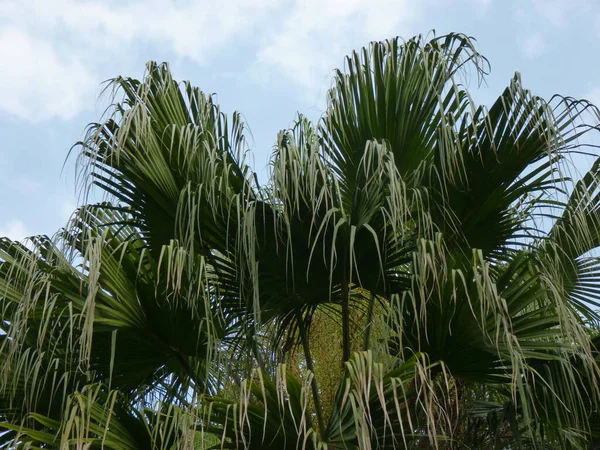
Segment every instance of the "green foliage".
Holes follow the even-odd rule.
[[[325,113],[316,125],[300,115],[292,128],[278,133],[267,184],[263,186],[244,160],[247,149],[241,115],[225,116],[211,97],[188,84],[174,82],[167,66],[149,63],[142,81],[119,77],[109,82],[115,101],[103,121],[89,126],[86,139],[76,145],[83,191],[99,189],[106,201],[82,205],[54,238],[34,237],[26,244],[0,239],[0,429],[0,448],[206,449],[211,448],[286,449],[519,448],[587,448],[599,440],[599,337],[600,261],[593,252],[600,244],[598,161],[577,183],[566,176],[571,158],[580,151],[600,114],[592,104],[559,96],[547,102],[524,89],[517,74],[490,109],[475,105],[462,81],[471,71],[483,78],[489,67],[468,36],[453,34],[441,38],[379,41],[347,57],[345,70],[336,72]]]

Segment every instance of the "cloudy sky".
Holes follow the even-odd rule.
[[[0,0],[0,234],[16,239],[35,234],[52,234],[65,223],[76,204],[73,158],[64,163],[71,146],[83,137],[86,125],[99,119],[110,99],[99,97],[102,82],[117,75],[141,77],[147,60],[168,61],[177,79],[188,79],[208,93],[217,93],[224,111],[241,110],[253,134],[251,142],[256,170],[263,172],[278,129],[289,126],[297,110],[316,120],[324,109],[325,92],[330,85],[332,69],[342,66],[345,54],[370,42],[398,35],[406,38],[433,30],[439,35],[455,30],[476,37],[481,52],[491,61],[492,72],[482,88],[473,81],[474,98],[489,105],[517,70],[521,72],[525,85],[542,97],[557,93],[600,101],[600,2],[594,0],[184,0]]]

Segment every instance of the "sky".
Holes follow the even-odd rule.
[[[316,121],[323,112],[334,69],[343,67],[344,56],[372,41],[398,36],[407,39],[417,34],[461,32],[476,38],[480,52],[490,60],[491,72],[481,87],[474,78],[469,86],[476,101],[489,106],[518,70],[526,87],[545,98],[557,94],[589,99],[600,106],[600,0],[147,0],[0,0],[0,199],[0,235],[18,239],[37,234],[53,235],[67,220],[82,198],[76,194],[75,157],[69,150],[84,137],[87,124],[100,120],[111,99],[101,95],[103,82],[118,75],[142,78],[146,61],[168,62],[176,79],[190,81],[207,93],[216,93],[224,112],[241,111],[252,134],[249,140],[254,169],[263,176],[278,131],[291,125],[297,111]]]

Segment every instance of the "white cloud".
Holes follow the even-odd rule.
[[[470,2],[478,11],[481,15],[485,15],[490,7],[492,3],[492,0],[470,0]]]
[[[323,84],[333,69],[342,65],[344,56],[356,47],[362,46],[370,40],[384,39],[398,35],[407,35],[407,28],[411,27],[420,15],[423,4],[418,5],[408,0],[374,0],[367,2],[360,0],[299,0],[294,3],[280,28],[272,33],[258,54],[258,60],[254,70],[258,77],[274,76],[273,71],[291,79],[305,87],[313,88]]]
[[[115,51],[133,41],[165,45],[179,56],[187,57],[198,61],[204,58],[206,51],[229,40],[234,34],[239,34],[262,18],[267,10],[276,4],[275,0],[224,0],[219,2],[158,0],[110,1],[95,0],[83,2],[79,0],[32,0],[25,2],[18,0],[4,0],[0,10],[0,16],[10,16],[19,23],[32,29],[49,31],[55,34],[67,33],[86,43],[92,43],[96,48],[101,47],[109,48]]]
[[[598,4],[597,0],[532,0],[534,9],[538,14],[554,27],[561,28],[565,26],[573,16],[577,15],[577,18],[580,19],[593,12],[597,15],[598,9]]]
[[[77,204],[74,197],[64,200],[63,200],[58,211],[61,220],[64,221],[65,226],[68,220],[77,208]]]
[[[24,239],[29,235],[24,224],[21,220],[13,219],[4,224],[0,229],[0,237],[7,237],[14,241],[19,241]]]
[[[586,93],[583,98],[590,101],[591,102],[595,105],[599,107],[600,107],[600,87],[595,87]]]
[[[16,184],[17,190],[21,193],[33,194],[41,191],[43,187],[41,183],[32,179],[24,177],[19,177],[13,182]]]
[[[533,0],[533,4],[536,12],[548,21],[552,25],[556,27],[560,27],[564,25],[567,14],[570,8],[573,8],[573,4],[568,0]]]
[[[544,37],[541,33],[536,33],[526,38],[522,43],[522,51],[525,57],[532,59],[540,56],[546,52],[546,45]]]
[[[41,0],[0,0],[0,57],[4,63],[0,76],[0,109],[24,119],[34,121],[58,117],[68,119],[93,104],[93,95],[102,79],[97,75],[104,64],[112,64],[119,58],[126,60],[136,54],[136,46],[151,44],[153,48],[166,50],[181,58],[188,58],[196,62],[205,62],[207,56],[236,36],[244,35],[248,28],[265,18],[265,13],[275,5],[275,0],[224,0],[220,2],[152,0],[119,1]]]
[[[528,19],[528,15],[527,14],[523,8],[519,7],[513,12],[512,17],[513,15],[513,20],[517,22],[523,22],[527,20]]]
[[[4,61],[0,74],[0,109],[24,119],[35,121],[57,116],[68,119],[81,110],[86,99],[85,94],[90,92],[94,85],[92,78],[87,69],[78,61],[72,57],[64,58],[58,56],[50,43],[32,37],[13,27],[0,29],[0,60]]]

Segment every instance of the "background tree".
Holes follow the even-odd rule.
[[[86,139],[76,146],[84,189],[94,186],[106,195],[104,202],[81,206],[55,238],[33,237],[28,246],[4,239],[0,243],[1,358],[0,395],[0,447],[154,449],[207,447],[228,448],[584,448],[597,438],[599,361],[597,339],[600,262],[592,253],[600,243],[598,161],[576,183],[568,176],[572,157],[582,150],[599,112],[590,103],[557,96],[547,102],[524,89],[517,74],[491,108],[475,106],[460,78],[473,70],[478,78],[487,73],[487,63],[466,35],[454,34],[437,38],[379,41],[347,58],[345,70],[336,72],[326,112],[316,125],[299,115],[292,128],[278,133],[267,183],[262,185],[245,161],[244,125],[238,113],[226,117],[212,99],[188,83],[175,83],[166,65],[149,64],[143,81],[117,77],[110,84],[117,100],[105,120],[89,127]]]

